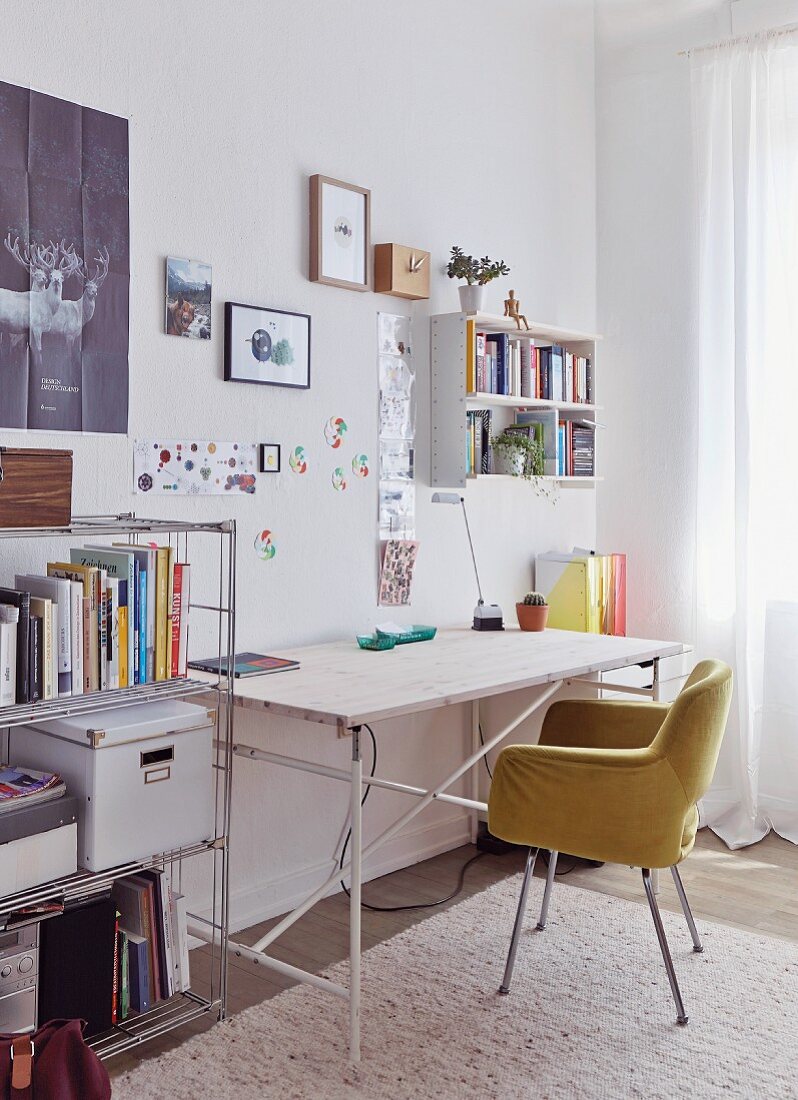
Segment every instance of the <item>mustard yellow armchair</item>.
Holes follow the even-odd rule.
[[[732,690],[732,671],[721,661],[700,661],[672,705],[594,700],[571,700],[554,703],[547,712],[538,744],[509,746],[497,758],[489,800],[489,829],[495,836],[530,848],[501,993],[509,993],[528,892],[538,849],[550,849],[551,855],[538,930],[545,929],[559,850],[587,859],[639,866],[677,1010],[678,1023],[688,1022],[651,880],[651,868],[670,868],[696,952],[703,950],[677,867],[693,848],[698,821],[697,801],[704,795],[712,779],[728,715]]]

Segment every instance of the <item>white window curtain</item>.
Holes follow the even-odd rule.
[[[714,783],[702,806],[703,820],[732,848],[757,842],[771,829],[798,844],[798,35],[796,27],[691,53],[691,80],[699,230],[698,361],[699,434],[697,470],[696,637],[698,655],[723,658],[734,668],[736,693]]]

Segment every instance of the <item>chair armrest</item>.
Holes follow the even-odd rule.
[[[540,745],[569,747],[633,749],[646,747],[651,744],[668,713],[669,705],[649,702],[615,701],[575,699],[556,702],[547,710],[539,741]]]
[[[669,762],[649,749],[601,749],[519,745],[506,748],[497,759],[489,799],[488,822],[491,833],[501,838],[522,845],[548,848],[591,859],[638,866],[663,867],[679,861],[685,819],[690,807],[681,783]]]

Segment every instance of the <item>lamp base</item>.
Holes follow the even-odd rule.
[[[482,631],[500,631],[504,629],[503,614],[499,605],[495,604],[484,604],[478,604],[474,611],[473,622],[472,629]]]

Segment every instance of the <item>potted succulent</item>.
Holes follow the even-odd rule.
[[[548,617],[549,607],[544,596],[537,592],[528,592],[522,602],[516,603],[516,609],[519,626],[522,631],[539,632],[545,629]]]
[[[503,261],[493,261],[487,256],[480,259],[467,255],[457,246],[452,246],[450,259],[446,269],[449,278],[465,280],[465,285],[458,288],[463,312],[474,313],[481,311],[484,292],[484,287],[490,282],[501,276],[509,274],[510,270]]]
[[[506,431],[491,440],[491,447],[493,459],[493,472],[523,478],[530,481],[544,475],[544,458],[541,444],[534,438],[520,432]]]

